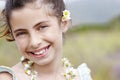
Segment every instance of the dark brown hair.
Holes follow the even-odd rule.
[[[62,11],[66,10],[65,9],[65,5],[63,1],[64,0],[7,0],[6,3],[5,8],[2,12],[2,17],[4,18],[0,18],[6,23],[2,26],[5,28],[1,31],[0,32],[1,34],[2,32],[2,36],[0,36],[0,37],[4,37],[5,36],[8,41],[14,41],[14,37],[13,37],[10,23],[10,19],[11,13],[13,10],[22,9],[24,7],[26,7],[24,6],[28,3],[33,3],[37,1],[38,1],[42,2],[39,4],[41,5],[41,3],[44,4],[44,5],[48,4],[49,6],[49,4],[53,6],[51,7],[47,7],[53,10],[52,11],[55,13],[53,15],[57,17],[59,19],[63,18],[62,17]]]

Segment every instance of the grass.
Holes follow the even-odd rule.
[[[117,53],[120,49],[120,39],[119,34],[120,36],[120,31],[118,30],[110,30],[106,29],[102,30],[102,29],[100,30],[96,28],[97,29],[90,29],[84,28],[80,29],[76,28],[78,29],[74,29],[67,33],[70,33],[66,35],[66,37],[63,48],[63,56],[68,57],[70,60],[74,65],[76,67],[85,62],[86,63],[87,63],[90,68],[92,72],[92,74],[93,80],[116,80],[112,78],[111,79],[111,75],[115,74],[113,73],[112,72],[112,67],[118,65],[119,65],[119,61],[117,62],[115,61],[117,60],[110,57],[111,55],[116,56],[116,51]],[[0,42],[0,65],[12,66],[18,62],[20,57],[20,55],[18,51],[14,42],[10,43],[7,42],[1,39]],[[79,31],[76,31],[77,30]],[[114,64],[115,63],[117,64]]]
[[[71,36],[69,34],[69,36],[65,42],[64,49],[64,56],[70,57],[68,58],[72,61],[71,62],[75,64],[75,66],[77,66],[82,63],[85,62],[87,63],[92,70],[93,77],[94,79],[92,80],[113,80],[110,77],[110,76],[115,73],[109,73],[112,72],[112,68],[111,67],[118,65],[119,65],[119,62],[116,62],[116,60],[111,58],[112,57],[108,57],[111,55],[116,56],[116,52],[120,50],[120,36],[119,38],[120,32],[118,31],[105,31],[107,32],[103,31],[101,32],[95,31],[87,31],[84,33],[80,32],[80,33],[75,34]],[[115,63],[117,64],[114,64]]]

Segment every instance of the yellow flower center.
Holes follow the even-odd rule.
[[[69,15],[69,13],[70,12],[66,11],[65,10],[64,15]]]

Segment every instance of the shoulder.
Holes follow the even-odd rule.
[[[13,72],[11,68],[4,66],[0,66],[0,79],[5,80],[17,80],[14,73]]]
[[[77,71],[78,71],[78,75],[80,78],[80,80],[92,80],[90,73],[91,71],[88,67],[86,63],[82,63],[82,64],[78,66]]]
[[[2,72],[4,73],[0,73],[0,79],[3,80],[12,80],[13,79],[11,74],[10,74],[6,72]]]
[[[16,79],[23,80],[24,80],[28,78],[28,75],[27,77],[25,71],[24,73],[24,68],[22,64],[20,62],[18,63],[12,67],[12,71],[14,72],[15,76],[16,77],[18,78]]]

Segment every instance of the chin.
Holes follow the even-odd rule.
[[[55,60],[54,56],[50,55],[52,56],[50,56],[46,58],[44,58],[40,60],[35,60],[34,62],[39,65],[43,66],[51,64],[53,61],[54,63],[54,58]]]

